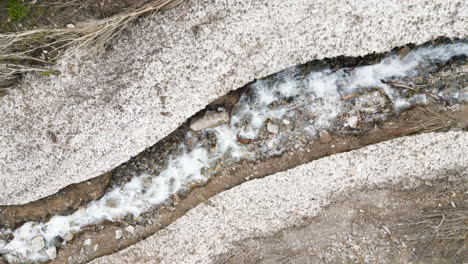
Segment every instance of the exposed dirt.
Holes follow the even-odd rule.
[[[110,182],[111,177],[111,173],[105,173],[105,174],[87,181],[67,186],[55,194],[27,204],[16,206],[0,206],[0,227],[10,228],[14,228],[28,221],[44,221],[57,214],[65,215],[74,211],[81,206],[88,203],[93,200],[99,199],[105,192]]]
[[[137,8],[149,0],[55,0],[28,1],[24,0],[5,0],[0,2],[0,33],[22,31],[42,27],[49,27],[56,28],[65,27],[70,24],[76,25],[78,23],[91,19],[100,19],[111,16],[126,10]],[[24,15],[17,18],[12,12],[21,8],[24,7],[25,11],[20,13]],[[16,6],[12,10],[9,8]]]
[[[422,131],[426,128],[425,124],[433,121],[433,117],[427,113],[444,114],[447,110],[441,106],[432,106],[432,108],[415,108],[410,110],[397,119],[394,119],[365,135],[340,137],[332,136],[332,141],[328,143],[317,141],[312,142],[301,150],[297,150],[286,153],[278,157],[256,162],[242,162],[223,169],[205,186],[193,188],[190,193],[177,197],[173,203],[158,208],[135,219],[130,217],[119,223],[106,223],[90,227],[75,238],[73,242],[61,248],[57,258],[49,263],[85,263],[100,256],[107,255],[136,243],[165,227],[186,213],[190,209],[203,202],[208,203],[207,199],[221,192],[243,183],[248,180],[259,178],[303,164],[322,157],[337,153],[348,151],[387,140],[406,134],[416,133],[421,130],[412,129],[413,124],[418,123]],[[468,107],[464,107],[460,112],[450,113],[458,118],[449,127],[445,127],[444,130],[452,129],[457,130],[462,129],[459,125],[464,123],[460,120],[465,120],[468,113]],[[120,239],[116,239],[116,230],[125,230],[128,225],[135,227],[134,233],[124,231],[124,236]]]
[[[468,263],[468,181],[458,178],[448,172],[445,179],[423,183],[415,189],[402,190],[402,186],[392,186],[379,190],[371,189],[351,190],[344,196],[336,197],[331,205],[321,211],[318,216],[307,220],[303,226],[286,229],[271,237],[252,238],[236,243],[235,249],[228,253],[215,257],[213,262],[218,264],[237,263],[277,264],[310,263],[318,264],[333,263],[412,263],[416,264],[429,263]]]

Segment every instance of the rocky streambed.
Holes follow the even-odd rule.
[[[209,203],[208,197],[251,179],[266,176],[330,154],[346,151],[402,135],[431,131],[467,128],[468,72],[468,43],[466,39],[458,40],[439,39],[417,47],[409,45],[384,54],[374,54],[358,58],[341,57],[310,62],[255,81],[215,101],[162,141],[106,175],[111,180],[98,182],[102,197],[88,196],[82,191],[70,199],[83,199],[75,204],[47,203],[47,211],[44,204],[36,203],[34,208],[45,213],[28,216],[21,213],[21,207],[1,207],[0,253],[6,262],[15,263],[51,261],[55,263],[83,263],[133,244],[166,226],[199,203]],[[86,190],[89,184],[82,184],[80,190]]]

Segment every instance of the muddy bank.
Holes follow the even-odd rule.
[[[105,173],[105,174],[90,180],[81,183],[73,184],[64,188],[55,194],[33,202],[24,205],[10,206],[0,206],[0,227],[7,228],[13,228],[27,221],[46,221],[56,214],[65,215],[90,202],[99,198],[104,194],[108,187],[111,179],[111,173]]]
[[[270,237],[258,237],[236,242],[234,248],[227,253],[213,258],[213,263],[269,263],[274,264],[313,263],[317,264],[336,263],[413,263],[417,264],[428,263],[465,263],[468,259],[468,249],[466,245],[468,230],[466,223],[468,219],[468,181],[464,178],[458,178],[449,171],[441,179],[424,181],[416,188],[405,188],[404,184],[390,185],[377,189],[367,188],[346,191],[343,195],[330,198],[330,205],[322,209],[317,216],[306,220],[302,226],[285,229]]]

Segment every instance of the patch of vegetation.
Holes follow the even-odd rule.
[[[14,22],[17,22],[23,19],[27,16],[28,10],[28,6],[21,0],[7,0],[7,7],[8,19]]]
[[[122,11],[107,17],[100,19],[95,18],[86,20],[86,23],[69,23],[71,15],[66,19],[62,19],[65,14],[75,14],[83,9],[78,0],[52,0],[30,5],[20,0],[0,0],[0,19],[6,20],[8,18],[9,22],[0,23],[0,90],[6,90],[11,88],[20,81],[22,74],[29,72],[43,73],[43,75],[60,74],[51,70],[51,66],[60,58],[64,56],[66,50],[83,50],[83,55],[94,56],[103,54],[111,40],[121,33],[126,27],[144,15],[171,8],[182,3],[187,0],[151,0],[142,5],[130,6]],[[47,13],[57,13],[56,17],[61,18],[55,20],[60,25],[43,23],[42,14],[47,8],[51,9]],[[83,2],[90,4],[97,0],[83,0]],[[118,0],[124,3],[133,1]],[[23,25],[16,25],[20,20]],[[71,6],[71,10],[63,9]],[[75,17],[80,18],[80,14]],[[84,20],[85,16],[81,15]]]

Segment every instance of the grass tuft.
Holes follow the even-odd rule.
[[[23,19],[27,16],[28,10],[28,6],[21,1],[23,0],[7,0],[6,8],[8,13],[8,19],[14,22],[17,22]]]
[[[23,74],[27,72],[38,72],[47,75],[51,75],[51,64],[53,64],[65,54],[65,50],[70,50],[71,53],[79,50],[87,56],[98,56],[104,53],[111,40],[121,33],[124,29],[137,20],[141,16],[171,8],[184,2],[187,0],[153,0],[138,8],[122,12],[113,16],[102,19],[88,21],[85,23],[78,24],[71,28],[67,27],[61,28],[41,28],[17,32],[0,34],[0,89],[8,89],[16,85]],[[27,6],[20,0],[9,0],[8,11],[14,19],[22,19],[27,13]],[[41,55],[43,50],[47,50],[50,57],[44,59]]]

